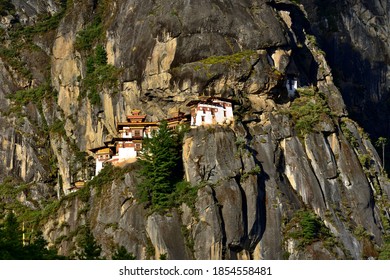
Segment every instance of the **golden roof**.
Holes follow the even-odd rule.
[[[109,148],[104,148],[99,150],[95,153],[98,155],[104,154],[108,154],[111,153],[111,149]]]
[[[83,187],[85,184],[85,182],[83,181],[78,181],[74,183],[76,187]]]

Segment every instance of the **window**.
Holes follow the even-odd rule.
[[[202,116],[201,119],[202,122],[206,121],[205,120],[205,116]]]
[[[140,137],[141,135],[141,131],[139,130],[135,130],[134,133],[135,138],[136,137]]]

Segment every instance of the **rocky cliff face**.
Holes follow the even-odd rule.
[[[88,224],[103,249],[103,254],[108,258],[117,245],[123,245],[140,259],[166,256],[171,259],[315,259],[376,258],[388,230],[390,185],[382,171],[381,161],[366,134],[348,115],[343,99],[333,80],[334,75],[314,35],[319,21],[313,20],[311,10],[322,11],[314,4],[298,5],[289,1],[128,1],[72,1],[12,1],[13,7],[2,13],[2,46],[0,72],[0,133],[1,148],[0,179],[18,186],[24,182],[32,185],[17,194],[25,212],[42,209],[38,223],[48,240],[67,256],[74,253],[79,233]],[[235,122],[229,125],[191,129],[184,139],[183,147],[184,177],[198,191],[196,199],[164,214],[150,213],[136,199],[136,164],[98,185],[91,184],[83,190],[67,196],[62,195],[76,179],[90,179],[94,164],[86,150],[103,144],[105,138],[116,135],[115,124],[134,109],[142,109],[152,121],[164,118],[177,109],[188,111],[185,104],[201,95],[215,95],[235,99]],[[295,100],[288,99],[285,83],[290,74],[299,78],[301,88]],[[105,48],[107,63],[99,61],[99,47]],[[314,225],[313,234],[305,235],[307,224]],[[56,194],[64,198],[47,205],[44,200],[55,200]],[[386,44],[377,33],[374,40]],[[356,19],[343,14],[345,21]],[[366,4],[360,3],[353,6],[361,8]]]
[[[332,68],[336,84],[340,89],[351,117],[358,121],[374,139],[383,136],[388,138],[390,133],[388,112],[390,102],[389,85],[389,63],[390,45],[388,39],[390,6],[388,0],[379,1],[328,1],[321,4],[321,1],[300,1],[305,7],[309,19],[312,24],[313,30],[318,36],[321,46],[326,53],[327,61]]]

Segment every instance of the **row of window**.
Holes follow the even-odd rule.
[[[141,137],[142,133],[142,130],[133,130],[132,133],[134,137]],[[128,136],[130,135],[131,131],[129,130],[125,130],[125,135]]]
[[[213,117],[214,116],[213,112],[214,113],[219,111],[216,109],[213,111],[212,109],[211,113]],[[222,116],[227,117],[227,113],[224,109],[223,114],[224,115]],[[206,114],[206,110],[203,109],[202,111],[204,111],[201,113]]]

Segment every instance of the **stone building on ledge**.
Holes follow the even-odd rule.
[[[233,122],[233,101],[229,99],[212,97],[202,100],[195,100],[191,101],[186,105],[190,108],[191,114],[191,126],[197,126],[219,124],[227,124]]]
[[[95,154],[96,165],[95,174],[97,176],[107,162],[114,165],[119,166],[135,161],[139,156],[142,149],[143,138],[152,137],[152,132],[158,129],[159,122],[146,122],[147,115],[140,114],[140,110],[133,110],[131,115],[127,116],[126,122],[117,122],[117,136],[104,142],[104,146],[94,148],[89,150]],[[232,100],[221,98],[209,97],[202,100],[196,100],[192,101],[187,104],[191,109],[191,115],[178,111],[173,117],[166,119],[169,128],[174,129],[180,124],[190,123],[193,126],[224,124],[228,124],[233,122],[233,104]]]
[[[103,169],[105,163],[110,163],[117,166],[134,161],[138,158],[142,148],[143,138],[152,137],[152,131],[158,129],[159,122],[146,122],[146,115],[141,115],[139,110],[133,110],[131,115],[127,116],[127,121],[123,122],[118,122],[117,125],[118,136],[104,142],[104,146],[91,149],[89,150],[95,154],[96,163],[95,176]],[[188,122],[188,116],[179,111],[176,115],[170,118],[166,119],[169,128],[174,129],[179,124]]]

